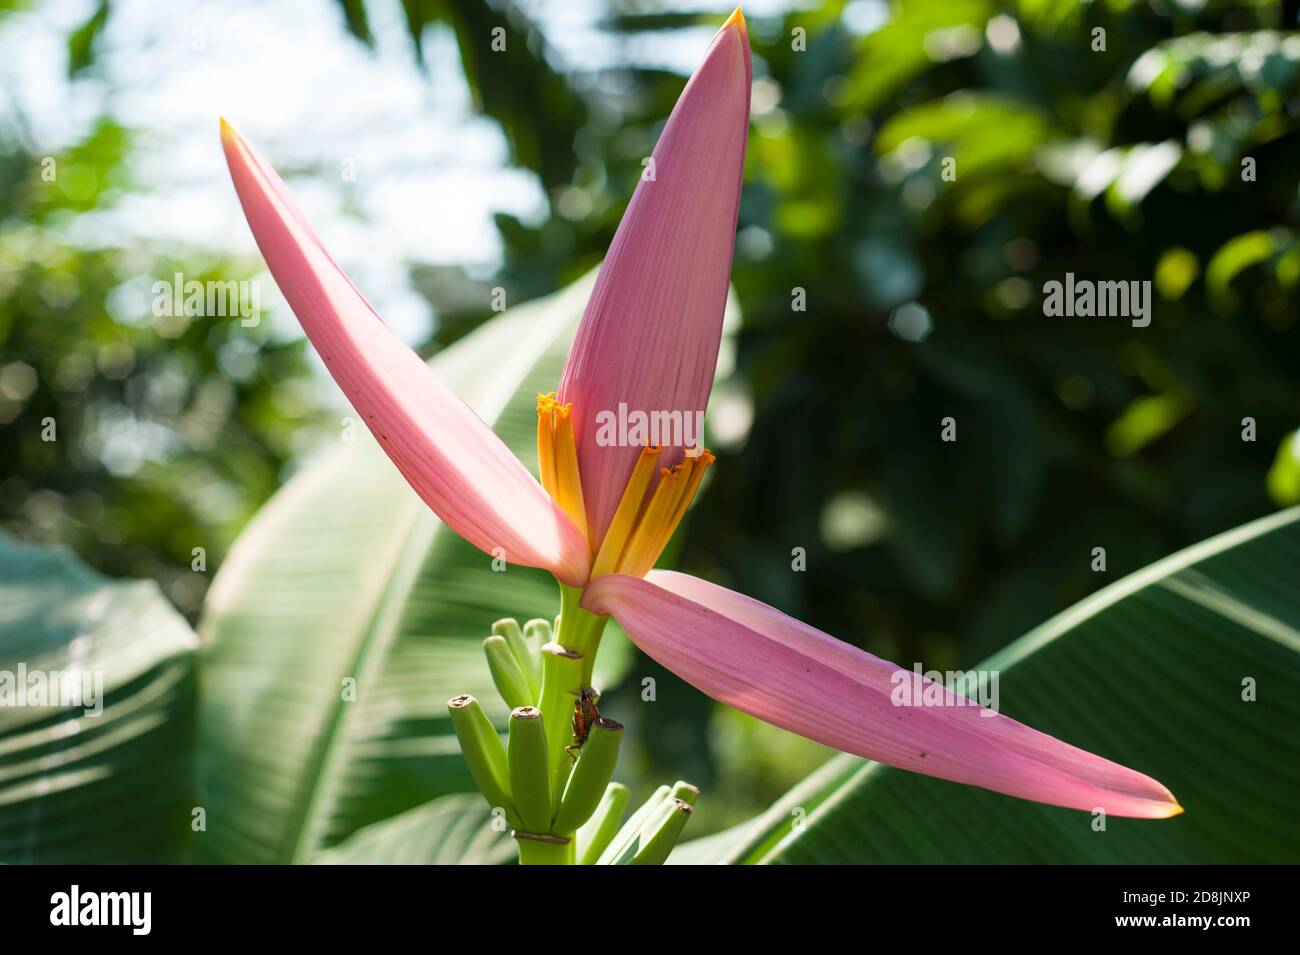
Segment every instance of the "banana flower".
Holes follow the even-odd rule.
[[[560,584],[563,608],[555,651],[583,661],[569,672],[572,685],[587,680],[601,629],[610,614],[645,653],[709,696],[801,736],[889,765],[1048,804],[1133,817],[1169,817],[1183,810],[1158,781],[968,702],[937,686],[939,705],[896,706],[892,692],[906,671],[747,597],[688,575],[652,570],[715,459],[699,447],[631,440],[619,430],[597,425],[622,407],[671,422],[703,414],[712,385],[732,261],[749,116],[751,62],[746,24],[738,10],[716,35],[670,116],[612,241],[555,392],[538,397],[538,482],[487,425],[391,332],[319,242],[280,178],[249,142],[222,120],[222,141],[238,197],[268,267],[332,376],[411,487],[449,527],[482,550],[552,573]],[[542,687],[541,707],[570,705],[580,686]],[[564,735],[564,720],[549,720]]]

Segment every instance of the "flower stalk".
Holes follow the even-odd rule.
[[[568,650],[581,654],[583,658],[582,685],[591,686],[594,663],[603,633],[609,616],[592,613],[581,606],[584,593],[583,589],[562,584],[558,585],[561,593],[561,611],[556,625],[555,642]]]
[[[520,854],[520,865],[571,865],[575,863],[575,847],[573,839],[544,835],[516,832],[515,838]]]

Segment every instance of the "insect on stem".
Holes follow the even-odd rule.
[[[577,753],[586,741],[592,727],[601,717],[597,704],[599,695],[594,689],[580,684],[577,698],[574,705],[572,724],[574,743],[564,749],[576,763]]]

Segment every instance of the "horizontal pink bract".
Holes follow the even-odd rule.
[[[687,575],[655,570],[646,580],[618,574],[600,577],[587,588],[584,606],[594,612],[612,614],[641,650],[704,693],[767,722],[841,750],[901,768],[1044,803],[1089,811],[1099,808],[1118,816],[1161,818],[1183,811],[1169,791],[1154,779],[1060,741],[1006,717],[972,706],[895,706],[891,697],[899,667],[840,641],[755,600]],[[944,690],[948,702],[956,696]]]
[[[277,174],[242,137],[223,121],[222,140],[234,184],[253,234],[275,280],[334,379],[389,457],[421,498],[453,530],[485,552],[502,554],[509,563],[546,568],[567,584],[582,585],[589,571],[590,553],[583,536],[497,435],[408,347],[393,334],[323,248]]]

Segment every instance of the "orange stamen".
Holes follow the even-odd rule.
[[[638,458],[610,525],[602,542],[591,572],[592,578],[612,572],[615,568],[636,522],[637,517],[642,508],[646,491],[649,486],[660,451],[658,446],[644,448]]]
[[[642,576],[651,569],[667,541],[664,531],[689,481],[689,476],[693,466],[692,459],[688,459],[672,469],[661,469],[659,482],[620,558],[617,567],[617,572]]]
[[[554,451],[556,475],[557,501],[578,527],[584,538],[588,538],[588,525],[577,457],[576,446],[571,417],[571,404],[556,405],[554,417]]]
[[[554,392],[537,395],[537,435],[539,480],[551,498],[560,506],[583,534],[595,555],[590,575],[591,579],[610,573],[626,573],[641,576],[650,570],[670,541],[699,488],[706,469],[715,461],[714,456],[706,450],[685,459],[671,469],[663,468],[653,492],[649,491],[662,448],[655,446],[642,448],[603,540],[591,540],[579,467],[571,404],[559,404]]]
[[[665,546],[672,536],[693,499],[704,476],[705,470],[715,462],[716,458],[705,448],[700,454],[686,460],[694,462],[687,485],[678,501],[678,505],[669,519],[667,531],[664,542]]]
[[[545,394],[538,393],[537,402],[538,421],[537,428],[537,442],[539,479],[544,488],[553,499],[558,501],[554,441],[554,418],[555,392]]]

